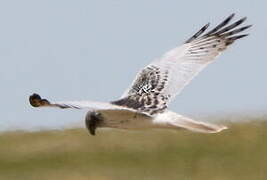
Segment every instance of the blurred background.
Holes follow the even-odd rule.
[[[0,1],[0,57],[2,63],[0,67],[1,94],[0,145],[0,179],[77,179],[159,179],[266,179],[266,152],[265,138],[267,97],[265,41],[267,37],[266,7],[267,3],[263,1],[240,0],[234,1],[226,0],[218,2],[213,0],[195,1],[191,0],[183,1],[168,0],[164,1],[148,0],[144,1],[100,0],[78,0],[74,1],[52,0],[41,1],[25,0]],[[218,135],[206,135],[180,131],[162,131],[158,130],[134,132],[115,130],[99,130],[97,137],[90,137],[84,129],[74,129],[62,131],[56,130],[77,127],[83,127],[85,111],[50,109],[34,109],[28,103],[28,96],[35,92],[50,100],[87,100],[108,101],[117,99],[130,84],[137,72],[143,67],[169,50],[181,44],[207,22],[214,26],[232,13],[236,13],[235,20],[244,16],[249,17],[246,23],[255,25],[249,30],[250,36],[237,42],[218,58],[218,60],[202,72],[191,82],[169,107],[173,110],[197,119],[228,124],[232,128]],[[43,132],[27,132],[40,130],[50,130]]]
[[[24,0],[0,1],[0,56],[2,64],[0,68],[0,76],[2,84],[0,97],[2,105],[0,130],[15,129],[61,128],[69,124],[83,122],[84,114],[79,111],[68,111],[63,112],[56,109],[44,109],[38,110],[31,107],[28,102],[28,96],[35,92],[51,100],[88,100],[108,101],[117,99],[130,84],[137,72],[143,67],[169,50],[181,44],[207,22],[214,26],[232,13],[236,13],[236,19],[246,16],[248,17],[246,24],[254,24],[253,28],[249,29],[250,36],[237,42],[218,58],[216,62],[211,65],[197,76],[183,91],[170,106],[172,110],[188,115],[246,112],[265,112],[267,105],[266,97],[267,85],[265,81],[267,63],[265,53],[265,46],[267,23],[264,19],[266,15],[265,8],[267,4],[263,1],[223,1],[219,4],[215,1],[151,1],[125,1],[119,0],[101,1],[61,1],[57,0],[37,1]]]

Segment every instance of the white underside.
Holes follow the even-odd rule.
[[[181,128],[197,132],[208,133],[216,133],[228,128],[226,126],[222,126],[203,122],[193,120],[189,118],[183,116],[171,111],[166,111],[163,113],[158,114],[152,117],[139,113],[126,110],[99,110],[103,118],[103,122],[100,127],[105,127],[125,129],[135,129],[158,128],[162,128],[181,129]]]

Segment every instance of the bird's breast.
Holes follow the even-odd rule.
[[[103,117],[103,123],[101,123],[101,127],[121,128],[124,129],[140,129],[147,128],[152,126],[152,118],[149,116],[136,112],[125,110],[101,110],[103,111],[98,111],[100,112],[102,117]]]

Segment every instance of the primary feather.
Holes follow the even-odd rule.
[[[206,33],[205,32],[209,26],[209,23],[204,26],[191,37],[182,45],[171,50],[165,54],[159,59],[154,61],[139,72],[129,89],[127,89],[120,99],[109,103],[87,101],[53,102],[43,99],[37,94],[30,95],[30,104],[35,107],[40,107],[44,106],[48,107],[71,108],[79,109],[84,108],[90,110],[86,116],[86,126],[91,134],[95,134],[96,127],[112,127],[128,129],[131,128],[150,127],[173,128],[182,128],[198,132],[212,133],[219,132],[227,127],[196,121],[191,119],[167,110],[168,105],[196,75],[208,65],[214,61],[216,57],[235,41],[248,35],[249,34],[239,34],[252,26],[250,25],[239,27],[247,18],[243,18],[229,25],[235,14],[232,14],[222,22]]]
[[[124,93],[120,100],[112,102],[113,104],[136,109],[142,112],[146,112],[152,115],[164,111],[167,107],[170,101],[174,99],[176,95],[180,93],[183,88],[202,70],[209,64],[213,62],[217,56],[236,40],[246,36],[246,34],[242,35],[237,34],[252,26],[251,25],[242,27],[237,29],[234,29],[244,22],[247,18],[243,18],[235,22],[228,26],[226,26],[233,18],[235,14],[232,14],[216,27],[207,33],[202,35],[208,28],[209,24],[207,24],[203,27],[195,34],[190,38],[181,46],[169,51],[158,60],[154,61],[138,73],[130,88]]]

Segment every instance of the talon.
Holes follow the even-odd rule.
[[[29,101],[32,106],[35,107],[46,106],[50,104],[48,100],[44,99],[41,98],[41,96],[35,93],[29,97]]]

